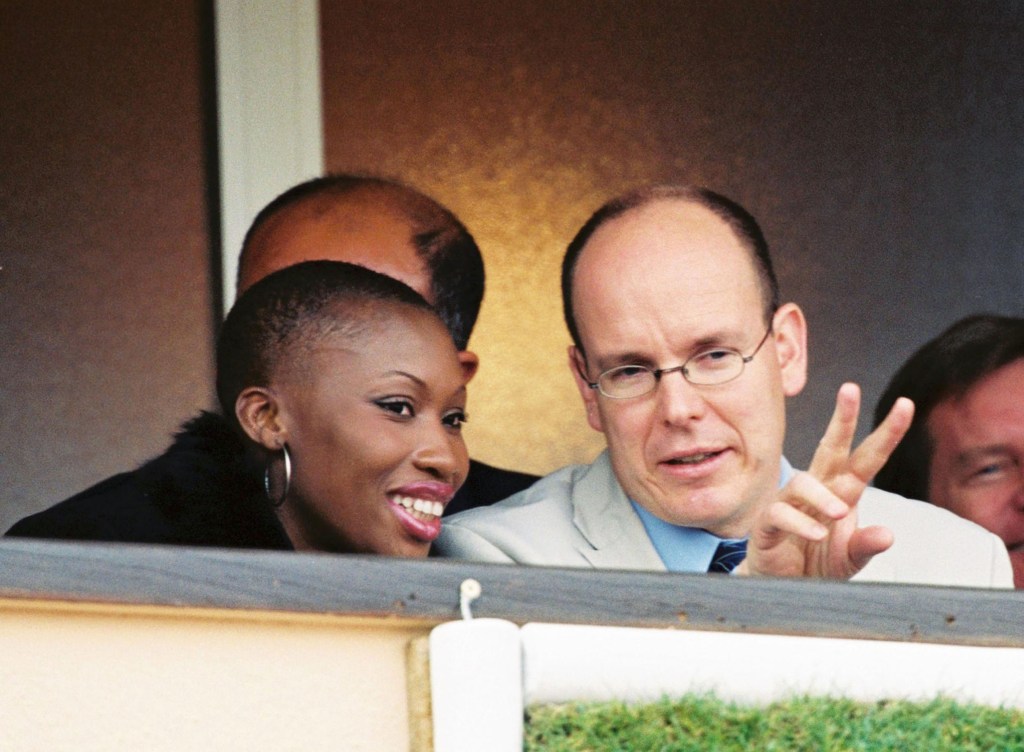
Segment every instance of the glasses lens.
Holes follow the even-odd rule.
[[[742,355],[734,350],[724,349],[714,349],[696,355],[687,362],[685,373],[687,380],[694,384],[705,385],[711,385],[724,383],[738,377],[743,370],[744,362]]]
[[[642,395],[652,390],[657,383],[654,374],[647,367],[628,365],[608,370],[601,374],[598,380],[600,391],[608,397],[617,398],[627,398]]]

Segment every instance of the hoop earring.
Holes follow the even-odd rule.
[[[283,454],[285,475],[284,488],[280,498],[275,500],[272,496],[271,491],[270,473],[271,461],[268,459],[264,474],[264,483],[265,493],[268,500],[274,508],[280,508],[284,503],[290,490],[291,472],[291,465],[290,456],[287,449],[287,445],[283,443],[281,450]]]

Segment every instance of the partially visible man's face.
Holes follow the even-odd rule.
[[[1024,589],[1024,358],[1001,368],[973,385],[961,399],[947,399],[936,405],[929,414],[927,425],[933,444],[929,481],[929,501],[979,524],[1000,537],[1007,546],[1013,567],[1015,586]]]
[[[283,210],[269,220],[257,231],[250,246],[249,263],[241,271],[239,294],[260,279],[277,270],[306,260],[332,260],[358,264],[401,281],[420,293],[429,302],[434,303],[430,276],[412,243],[412,232],[408,221],[368,197],[353,196],[340,199],[335,207],[321,213],[314,211],[310,204],[303,202]]]
[[[745,537],[760,507],[774,497],[778,484],[785,423],[784,397],[798,392],[805,382],[804,322],[798,307],[788,303],[774,315],[774,332],[736,380],[715,386],[693,386],[678,371],[664,376],[653,393],[620,401],[603,396],[576,377],[591,426],[605,434],[616,476],[629,496],[658,517],[675,524],[703,528],[723,537]],[[574,279],[574,308],[586,357],[587,377],[593,382],[605,369],[637,363],[653,369],[675,367],[708,347],[729,347],[749,356],[766,332],[762,293],[750,255],[724,221],[702,207],[677,200],[661,200],[605,223],[590,239],[578,262]]]

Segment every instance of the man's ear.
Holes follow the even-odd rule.
[[[786,396],[796,396],[806,385],[808,359],[807,352],[807,326],[802,310],[794,303],[786,303],[777,310],[773,318],[773,333],[775,349],[781,373],[783,391]]]
[[[468,384],[476,374],[479,364],[478,356],[474,353],[469,351],[459,351],[458,358],[463,371],[464,384]]]
[[[238,396],[235,403],[235,414],[242,429],[252,441],[271,451],[279,450],[288,440],[287,431],[281,423],[281,411],[278,399],[273,390],[263,387],[246,387]]]
[[[584,376],[586,369],[585,359],[575,346],[568,346],[568,364],[585,407],[588,424],[596,431],[603,432],[603,424],[601,418],[599,406],[597,402],[598,394],[597,390],[590,388],[588,381]]]

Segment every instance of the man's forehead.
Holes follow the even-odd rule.
[[[574,280],[574,308],[583,340],[617,338],[628,339],[631,334],[641,334],[650,327],[677,331],[682,338],[690,330],[696,338],[710,338],[760,319],[762,312],[760,284],[748,251],[725,222],[700,205],[679,201],[662,201],[631,211],[601,227],[590,240],[579,259]]]
[[[303,261],[325,259],[359,264],[404,282],[429,300],[432,296],[429,273],[412,240],[412,230],[409,221],[384,202],[353,199],[330,203],[310,202],[288,207],[269,219],[253,238],[249,251],[248,268],[242,271],[243,284],[248,286],[269,273]]]
[[[734,231],[724,219],[706,207],[692,200],[681,198],[660,198],[628,210],[622,214],[605,222],[593,234],[586,246],[581,257],[581,262],[594,247],[614,247],[622,250],[637,247],[661,247],[667,245],[671,247],[702,246],[728,246],[743,247]]]
[[[726,347],[742,351],[755,345],[757,335],[764,335],[757,311],[752,308],[746,317],[737,309],[730,311],[715,312],[710,310],[691,316],[679,311],[659,312],[649,316],[637,311],[617,316],[597,315],[587,319],[580,329],[581,340],[588,362],[603,370],[625,364],[638,364],[653,367],[669,367],[676,361],[683,362],[701,350],[716,347]]]
[[[977,434],[974,439],[980,441],[994,441],[993,436],[1007,435],[1009,430],[1024,443],[1024,357],[1000,367],[971,384],[964,392],[951,394],[938,401],[928,415],[928,425],[941,421],[946,424],[947,432],[965,436]]]

